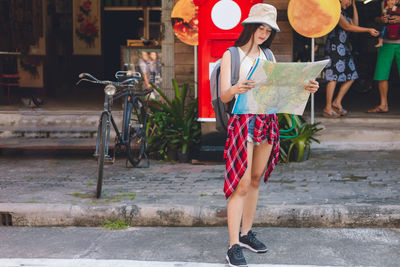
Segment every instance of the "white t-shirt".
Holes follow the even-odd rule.
[[[257,59],[253,59],[245,55],[247,54],[239,47],[238,48],[240,59],[240,63],[239,78],[238,82],[246,80],[249,74],[250,70],[254,63]],[[265,54],[259,46],[259,54],[258,58],[260,58],[262,60],[267,60]],[[236,99],[238,96],[238,94],[236,94],[235,97]],[[249,103],[251,103],[251,100],[248,99]]]
[[[250,70],[254,63],[256,59],[253,59],[247,56],[246,55],[244,51],[239,47],[238,47],[240,59],[240,65],[239,78],[238,82],[242,81],[247,80],[248,75]],[[267,60],[267,59],[264,53],[259,46],[259,54],[258,58],[262,59],[263,60]]]
[[[246,57],[246,53],[243,50],[239,48],[240,63],[239,78],[239,82],[247,80],[250,70],[254,63],[257,59],[253,59],[247,56]],[[255,100],[253,98],[253,94],[248,94],[247,96],[247,100],[250,106],[253,102],[255,106],[256,104]],[[259,46],[259,53],[258,58],[259,58],[263,60],[267,60],[267,58]]]

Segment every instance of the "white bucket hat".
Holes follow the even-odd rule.
[[[253,5],[250,10],[248,18],[247,18],[241,23],[242,25],[252,23],[257,23],[266,24],[278,32],[280,32],[280,30],[276,22],[277,16],[277,11],[275,7],[271,5],[263,3],[258,3],[260,4]]]

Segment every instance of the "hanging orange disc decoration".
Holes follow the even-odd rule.
[[[171,18],[174,33],[181,41],[187,44],[192,45],[198,45],[198,8],[193,2],[193,0],[179,0],[174,7],[172,11]]]
[[[310,38],[317,38],[325,35],[332,31],[338,23],[341,15],[341,5],[339,0],[290,0],[288,8],[288,18],[291,25],[297,33]]]

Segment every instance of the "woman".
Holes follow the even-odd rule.
[[[325,70],[325,78],[327,82],[326,91],[326,105],[323,111],[323,117],[336,118],[347,115],[348,112],[342,107],[342,100],[354,81],[358,76],[351,53],[348,32],[367,32],[371,35],[376,37],[379,33],[378,31],[372,28],[366,28],[358,26],[358,14],[355,3],[355,0],[341,0],[341,14],[338,25],[336,27],[328,36],[325,49],[326,58],[331,60]],[[337,82],[342,82],[340,89],[334,101],[332,101]],[[353,5],[353,18],[351,19],[346,10],[346,9]]]
[[[228,226],[230,245],[226,258],[230,266],[248,266],[240,247],[245,247],[255,252],[261,253],[267,251],[266,246],[256,238],[251,229],[257,205],[260,180],[263,176],[266,182],[277,161],[279,150],[279,127],[276,114],[267,115],[241,114],[234,114],[229,121],[228,134],[224,156],[227,161],[226,168],[224,189],[226,198],[228,198]],[[234,45],[238,48],[241,61],[238,84],[231,85],[231,55],[229,50],[224,53],[221,63],[221,99],[224,103],[228,103],[238,94],[242,94],[253,88],[254,81],[247,80],[246,77],[255,59],[260,58],[266,61],[266,57],[262,49],[270,46],[279,27],[276,22],[277,13],[275,7],[267,4],[256,4],[251,9],[248,18],[241,23],[244,27],[240,36]],[[311,81],[304,89],[313,93],[317,91],[320,85],[315,81]]]

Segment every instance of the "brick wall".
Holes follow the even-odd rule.
[[[182,42],[177,38],[175,36],[175,44],[174,48],[175,60],[175,77],[179,84],[188,82],[192,87],[194,84],[194,47],[186,44]]]
[[[278,12],[278,25],[281,31],[276,36],[271,48],[278,62],[291,62],[293,59],[293,30],[288,21],[287,14],[287,8],[290,0],[269,0],[262,2],[270,4],[276,7]]]

